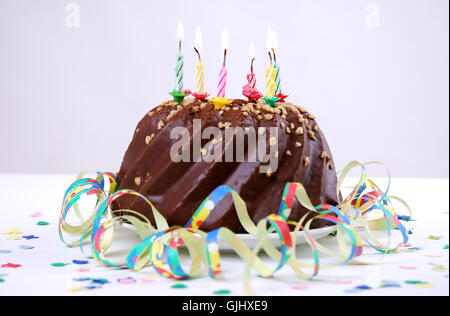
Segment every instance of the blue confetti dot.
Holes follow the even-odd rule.
[[[25,250],[29,250],[34,249],[34,247],[25,245],[23,245],[19,247],[20,249]]]
[[[72,261],[74,264],[83,265],[88,264],[88,261],[84,260],[74,260]]]
[[[0,248],[0,254],[7,254],[12,252],[9,250],[1,250]]]
[[[28,240],[35,239],[39,239],[39,237],[32,235],[25,235],[27,236],[23,236],[23,238]]]

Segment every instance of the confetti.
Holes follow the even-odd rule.
[[[73,281],[80,282],[90,281],[92,279],[88,278],[73,278]]]
[[[6,281],[4,279],[0,278],[0,283],[4,283]]]
[[[25,239],[30,240],[35,239],[39,239],[39,237],[32,235],[27,235],[22,237]]]
[[[301,285],[303,286],[293,286],[292,288],[295,290],[308,290],[309,288],[309,286],[305,285]]]
[[[28,216],[33,217],[34,217],[34,218],[43,216],[43,213],[39,212],[35,212],[33,213]]]
[[[218,291],[214,291],[213,294],[222,295],[226,295],[231,293],[231,291],[229,290],[216,290]]]
[[[76,287],[68,289],[68,291],[74,293],[79,292],[84,288],[80,287]]]
[[[176,285],[172,285],[171,288],[176,289],[183,289],[187,288],[187,286],[183,284],[174,284]]]
[[[21,235],[23,234],[20,230],[16,229],[10,229],[8,230],[4,233],[1,234],[5,235]]]
[[[407,284],[411,284],[415,285],[420,284],[427,284],[427,282],[420,281],[416,280],[409,280],[404,282]]]
[[[439,258],[443,256],[436,254],[426,254],[423,256],[428,257],[435,258]]]
[[[9,236],[8,236],[7,240],[18,240],[22,239],[22,236],[18,235],[11,235]]]
[[[7,254],[12,252],[9,250],[1,250],[0,248],[0,254]]]
[[[406,270],[414,270],[417,268],[413,266],[408,266],[402,265],[398,267],[401,269]]]
[[[32,246],[25,245],[21,245],[19,248],[23,250],[30,250],[35,248]]]
[[[401,287],[399,283],[395,281],[389,280],[383,280],[382,283],[381,287],[384,288],[391,288],[395,287],[396,288]]]
[[[152,283],[156,281],[156,280],[152,278],[148,278],[144,277],[142,280],[143,283]]]
[[[418,283],[420,284],[416,284],[416,287],[423,289],[431,289],[435,287],[431,284],[425,283]]]
[[[73,260],[72,262],[75,264],[79,265],[83,265],[88,264],[88,261],[86,260]]]
[[[58,267],[63,267],[67,265],[69,265],[69,263],[52,263],[51,266]]]
[[[449,248],[449,245],[447,245],[449,244],[445,245],[443,249],[446,250],[450,249]]]
[[[131,277],[126,277],[128,278],[123,278],[116,280],[121,284],[132,284],[136,283],[136,280],[135,279]]]
[[[23,266],[19,264],[18,264],[6,263],[8,264],[4,264],[0,266],[3,268],[15,268],[13,269],[18,268]]]
[[[42,221],[40,221],[36,224],[39,226],[45,226],[50,225],[48,222]]]
[[[3,278],[8,276],[9,275],[5,273],[1,273],[0,276],[0,278]]]
[[[431,235],[427,237],[427,239],[432,240],[438,240],[442,239],[442,236],[435,236]]]
[[[76,272],[81,272],[79,273],[88,272],[91,270],[88,268],[77,268],[73,270]]]
[[[439,266],[435,266],[431,269],[434,271],[441,272],[446,271],[449,269],[446,267],[441,265]]]
[[[90,280],[94,283],[99,284],[105,284],[110,282],[106,279],[102,279],[100,278],[98,279],[94,279]]]
[[[349,280],[337,280],[336,279],[335,284],[340,284],[345,285],[352,284],[353,282]]]

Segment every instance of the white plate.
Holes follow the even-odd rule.
[[[313,229],[309,230],[312,237],[317,240],[325,237],[335,230],[335,226],[329,226],[321,228]],[[258,239],[256,236],[248,234],[236,234],[236,236],[240,238],[240,240],[244,242],[248,247],[252,248],[257,245]],[[232,247],[226,242],[219,237],[219,247],[220,251],[233,251]],[[303,231],[299,231],[297,235],[296,245],[306,244],[306,238],[305,240],[306,235]],[[279,238],[277,233],[271,233],[269,236],[270,241],[277,247],[280,247],[280,243]],[[293,237],[293,233],[291,231],[291,237]]]

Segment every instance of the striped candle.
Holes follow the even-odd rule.
[[[223,52],[224,56],[223,62],[223,66],[219,73],[218,93],[217,96],[221,98],[225,98],[226,92],[225,94],[227,79],[227,75],[226,60],[227,52],[229,49],[229,39],[227,30],[224,30],[222,36],[222,41],[221,48]]]
[[[205,88],[204,81],[204,67],[202,63],[200,61],[199,63],[196,67],[197,69],[197,73],[196,77],[197,85],[196,83],[197,92],[200,94],[204,93],[204,86]]]
[[[218,97],[220,97],[225,98],[225,94],[227,79],[227,70],[225,66],[220,70],[219,76],[218,91]]]
[[[178,52],[176,57],[175,76],[175,84],[174,91],[179,93],[182,91],[183,87],[183,74],[184,58],[181,49],[182,42],[184,38],[184,28],[182,22],[180,21],[178,25],[177,40],[179,44],[179,47]]]

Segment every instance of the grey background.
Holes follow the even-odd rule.
[[[265,69],[268,62],[265,53],[266,30],[269,26],[277,31],[283,89],[292,101],[305,106],[318,117],[319,124],[326,134],[338,168],[352,160],[380,160],[388,166],[395,177],[448,177],[449,169],[449,41],[449,2],[445,0],[321,0],[281,1],[251,0],[205,1],[84,0],[72,1],[80,5],[80,28],[66,27],[66,5],[71,1],[49,0],[0,0],[0,172],[74,173],[86,169],[117,171],[138,120],[150,109],[167,98],[173,84],[173,70],[177,44],[176,37],[177,22],[182,19],[185,26],[185,87],[193,88],[196,59],[192,47],[196,25],[202,26],[204,46],[203,58],[206,69],[206,84],[208,91],[215,93],[221,59],[220,39],[223,28],[228,28],[230,39],[228,97],[241,97],[241,89],[250,68],[247,57],[250,40],[255,42],[257,53],[255,68],[259,87],[263,90]],[[374,6],[379,9],[379,24],[373,22]]]

